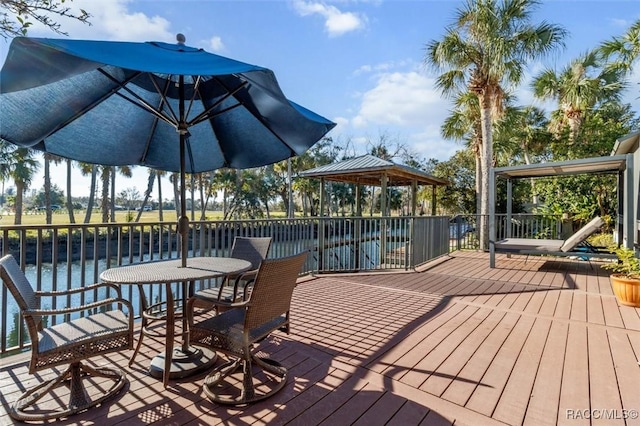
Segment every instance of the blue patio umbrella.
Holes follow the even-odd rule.
[[[273,163],[302,154],[334,127],[335,123],[285,98],[272,70],[241,62],[184,45],[184,37],[178,34],[178,43],[147,42],[142,43],[18,37],[13,40],[0,74],[0,137],[6,141],[79,161],[112,166],[137,165],[181,173],[181,216],[178,227],[182,237],[182,259],[186,265],[188,221],[184,194],[185,174],[214,170],[222,167],[251,168]]]

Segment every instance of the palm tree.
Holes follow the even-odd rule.
[[[21,220],[23,208],[23,196],[25,191],[29,186],[40,165],[38,161],[35,159],[33,151],[28,148],[24,148],[12,146],[2,150],[4,159],[7,162],[6,169],[8,176],[12,178],[16,188],[15,209],[14,224],[21,224]],[[6,144],[6,142],[1,143]]]
[[[612,67],[602,68],[597,51],[591,51],[574,60],[559,73],[551,69],[544,70],[533,80],[532,85],[535,97],[545,100],[556,100],[560,109],[552,114],[551,130],[557,137],[565,127],[569,127],[569,144],[573,143],[576,139],[586,113],[598,103],[606,99],[618,100],[623,86],[620,70]]]
[[[148,177],[147,188],[144,193],[144,198],[139,210],[138,214],[135,220],[137,222],[139,222],[144,209],[150,197],[153,190],[154,183],[156,179],[156,170],[149,168],[148,171]]]
[[[10,175],[11,165],[12,164],[11,159],[12,145],[3,141],[4,140],[0,139],[0,179],[2,182],[2,205],[5,202],[4,197],[5,197],[4,186],[6,180],[10,179]]]
[[[514,165],[523,163],[531,165],[533,156],[543,156],[551,144],[551,136],[547,129],[549,122],[544,111],[533,106],[519,107],[513,107],[509,106],[506,110],[504,119],[498,123],[495,141],[496,150],[506,159],[499,164]],[[530,183],[531,187],[532,202],[535,207],[538,203],[538,196],[535,189],[536,179],[531,177]]]
[[[90,221],[95,201],[96,188],[98,167],[96,164],[79,163],[80,170],[83,176],[91,174],[91,178],[89,198],[87,205],[87,208],[84,220],[84,223],[89,223]],[[67,192],[70,193],[70,191]]]
[[[604,57],[610,61],[610,65],[623,70],[627,74],[631,72],[633,65],[640,57],[640,19],[637,19],[631,26],[626,33],[619,37],[615,37],[601,44],[599,51]]]
[[[477,94],[469,92],[463,92],[458,94],[454,101],[454,108],[441,126],[441,133],[444,138],[461,141],[465,141],[467,146],[474,154],[476,168],[475,173],[476,210],[478,213],[481,209],[480,200],[481,186],[481,161],[482,135],[480,111]]]
[[[43,189],[44,193],[46,222],[48,224],[52,223],[51,196],[51,186],[50,165],[52,162],[57,165],[62,161],[62,157],[57,156],[49,153],[44,153],[43,157],[44,161],[44,185]],[[72,206],[68,206],[68,208],[72,208]]]
[[[113,167],[111,171],[110,177],[111,181],[110,182],[111,186],[110,191],[111,194],[110,199],[110,203],[111,221],[116,223],[115,210],[115,199],[116,201],[115,186],[116,172],[125,177],[130,178],[132,177],[132,166],[121,166]]]
[[[166,175],[166,171],[156,170],[155,172],[157,177],[158,187],[158,209],[159,221],[163,222],[163,206],[162,189],[161,180],[162,182],[162,177]]]
[[[124,177],[132,177],[131,168],[128,166],[120,166],[116,167],[99,165],[98,168],[100,169],[101,189],[101,202],[102,222],[106,223],[110,220],[115,223],[115,172],[119,171]]]
[[[72,170],[72,165],[73,161],[69,159],[66,159],[67,173],[66,182],[67,194],[67,207],[69,218],[70,223],[75,223],[74,208],[71,193],[72,180],[71,176]]]
[[[538,58],[561,45],[566,32],[562,27],[544,22],[536,25],[529,24],[534,7],[540,2],[534,0],[467,0],[466,5],[457,11],[455,22],[440,41],[434,40],[427,44],[425,62],[442,73],[437,80],[437,85],[443,94],[455,96],[462,91],[469,91],[477,95],[480,109],[482,136],[481,165],[481,215],[487,215],[489,210],[489,172],[493,159],[493,122],[502,110],[502,101],[508,86],[516,86],[521,82],[527,62]],[[480,224],[480,240],[483,247],[487,246],[488,238],[485,223]]]

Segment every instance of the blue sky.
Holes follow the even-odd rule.
[[[439,131],[442,121],[448,115],[449,105],[434,87],[435,74],[423,66],[424,47],[430,40],[442,38],[447,25],[451,23],[460,1],[413,0],[268,1],[164,0],[75,0],[70,6],[83,8],[93,15],[90,26],[71,21],[58,20],[71,38],[137,41],[155,40],[173,42],[177,33],[185,34],[188,44],[212,52],[272,69],[288,98],[338,123],[329,135],[343,144],[350,142],[351,153],[361,155],[384,135],[388,141],[406,146],[420,158],[445,160],[462,147],[455,142],[442,140]],[[564,50],[530,66],[529,77],[547,66],[561,68],[571,59],[613,36],[621,35],[635,19],[640,18],[640,2],[636,0],[615,1],[603,0],[546,0],[535,11],[534,22],[546,21],[564,26],[569,32]],[[118,191],[134,186],[142,193],[146,185],[146,170],[139,168],[134,179],[119,178]],[[640,111],[640,67],[636,67],[631,86],[625,99]],[[77,176],[74,180],[73,195],[87,195],[89,179]],[[534,101],[525,83],[517,92],[519,103],[543,105]],[[30,36],[62,37],[42,28],[32,27]],[[55,182],[64,189],[64,167],[55,168]],[[10,41],[0,41],[0,58],[4,61]],[[39,176],[32,186],[38,189],[42,184]]]

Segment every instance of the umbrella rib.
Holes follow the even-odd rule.
[[[169,84],[171,81],[171,75],[168,75],[166,81],[167,81],[167,85],[164,90],[161,90],[155,79],[156,75],[149,73],[149,77],[157,92],[159,94],[166,105],[174,120],[174,122],[169,124],[175,125],[174,123],[179,123],[179,119],[177,115],[171,106],[169,102],[166,101],[166,94],[168,90]],[[160,107],[157,111],[163,111]],[[162,107],[162,103],[160,106]]]
[[[177,122],[172,122],[170,118],[164,115],[159,111],[158,111],[151,105],[130,89],[123,84],[125,83],[119,81],[100,68],[98,70],[104,75],[112,81],[119,85],[120,88],[130,94],[130,95],[136,99],[132,99],[119,92],[113,92],[117,95],[131,103],[136,106],[151,113],[160,119],[166,122],[172,126],[177,127]],[[135,76],[142,74],[141,72]]]
[[[243,88],[249,83],[245,79],[238,87],[231,91],[227,90],[227,94],[208,108],[195,117],[187,123],[187,126],[190,127],[203,121],[209,118],[209,113],[215,108],[227,99],[232,96]],[[230,110],[237,107],[241,105],[239,101],[236,105],[229,107],[221,111],[214,115],[215,116]]]
[[[141,157],[141,162],[145,163],[147,154],[148,154],[151,143],[152,138],[157,126],[158,122],[157,116],[154,120],[146,142],[144,151]],[[158,86],[158,91],[161,95],[160,103],[158,109],[161,111],[166,100],[166,94],[171,84],[170,80],[167,80],[166,85],[164,90],[161,94]]]
[[[285,140],[282,139],[279,135],[275,133],[261,115],[256,115],[249,109],[245,109],[254,116],[264,127],[267,130],[277,139],[284,145],[287,147],[292,155],[297,155],[297,152],[294,151]],[[216,78],[221,86],[227,89],[223,82]]]
[[[189,102],[189,105],[187,110],[184,117],[188,117],[190,113],[192,107],[194,103],[195,97],[198,92],[200,83],[201,81],[201,75],[199,75],[195,78],[195,82],[193,90],[193,94]]]

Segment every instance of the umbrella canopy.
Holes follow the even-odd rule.
[[[173,172],[197,173],[225,167],[249,168],[277,162],[304,152],[327,133],[335,124],[285,98],[272,71],[186,46],[155,42],[139,43],[17,37],[13,40],[5,63],[0,73],[0,138],[16,144],[33,147],[65,158],[105,165],[141,165]],[[177,130],[187,136],[185,168],[181,170]]]
[[[274,163],[303,153],[325,135],[336,124],[287,99],[280,88],[273,72],[265,68],[237,61],[184,45],[184,37],[178,35],[178,44],[155,42],[141,43],[17,37],[12,42],[0,75],[0,138],[18,145],[27,146],[73,160],[106,165],[138,165],[181,173],[181,216],[179,229],[183,236],[182,253],[186,259],[186,235],[188,223],[185,211],[184,174],[214,170],[222,167],[249,168]]]

